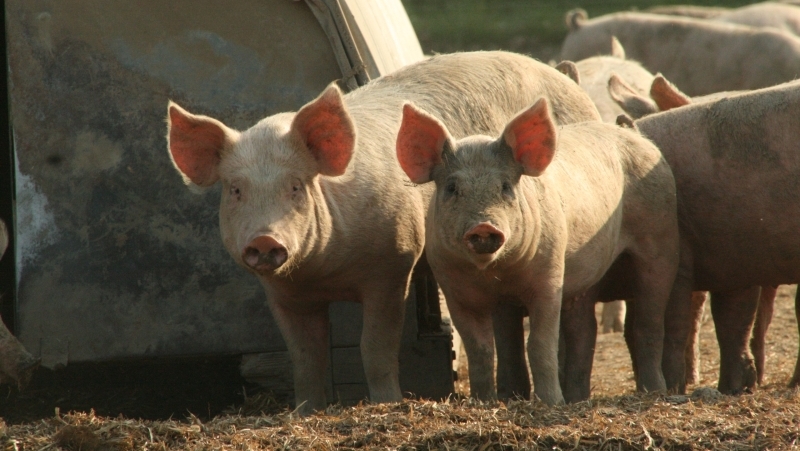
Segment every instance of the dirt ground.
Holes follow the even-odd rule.
[[[349,407],[331,406],[326,413],[300,419],[265,393],[254,394],[241,387],[230,393],[237,380],[230,364],[195,362],[159,375],[164,383],[155,387],[142,385],[139,391],[103,388],[103,373],[82,384],[73,380],[61,387],[61,398],[40,391],[27,397],[40,409],[25,421],[9,421],[9,409],[26,405],[24,401],[7,394],[0,401],[7,411],[0,420],[0,451],[59,449],[75,450],[192,449],[400,449],[404,450],[619,449],[800,449],[800,390],[784,387],[793,372],[798,342],[793,300],[796,287],[781,287],[768,337],[767,382],[754,393],[736,397],[719,395],[706,387],[716,385],[718,353],[712,320],[705,321],[701,335],[702,368],[699,389],[690,396],[635,394],[628,354],[621,333],[599,335],[593,375],[591,400],[566,406],[548,407],[539,402],[481,403],[456,395],[446,401],[408,400],[403,403]],[[149,419],[145,410],[130,410],[132,406],[162,402],[176,408],[170,418]],[[148,379],[147,368],[127,372],[129,379]],[[93,388],[115,400],[86,396]],[[463,393],[467,385],[463,369],[458,389]],[[207,388],[215,380],[219,382],[214,390]],[[223,409],[219,409],[228,400],[235,400]],[[689,387],[690,394],[698,387]]]

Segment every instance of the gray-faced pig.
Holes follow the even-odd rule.
[[[403,108],[403,122],[397,137],[397,157],[404,171],[414,183],[436,182],[426,219],[426,255],[446,298],[452,320],[462,337],[468,357],[472,395],[482,398],[494,398],[492,308],[503,301],[520,304],[529,311],[531,330],[527,347],[536,396],[550,405],[587,398],[596,330],[594,310],[600,280],[616,260],[625,259],[636,291],[630,295],[639,313],[636,321],[638,389],[650,391],[665,389],[661,368],[664,311],[677,266],[678,246],[675,191],[671,172],[655,146],[635,132],[595,121],[556,127],[546,99],[540,99],[511,119],[497,139],[482,135],[456,140],[441,121],[410,103]],[[558,353],[560,320],[567,344],[563,391],[559,382]]]
[[[793,82],[732,96],[712,102],[690,105],[635,120],[635,126],[658,145],[673,170],[678,192],[681,233],[681,263],[670,303],[670,314],[667,319],[663,368],[668,387],[684,390],[683,352],[691,321],[690,295],[692,290],[707,290],[711,292],[711,308],[721,353],[719,390],[724,393],[736,393],[754,388],[757,375],[748,346],[748,342],[762,288],[800,282],[800,187],[797,183],[800,166],[797,136],[800,131],[800,83]]]
[[[0,320],[0,384],[15,384],[20,390],[27,386],[34,371],[39,364],[39,360],[28,353],[19,341],[17,340]],[[8,247],[8,232],[4,222],[0,219],[0,259]]]
[[[209,117],[191,114],[174,104],[169,104],[169,150],[173,163],[189,185],[210,186],[221,180],[220,226],[223,243],[235,261],[258,277],[266,291],[269,305],[289,349],[293,365],[296,401],[303,414],[326,406],[325,383],[329,343],[328,303],[335,301],[357,301],[363,305],[361,352],[371,400],[377,402],[402,400],[398,379],[398,358],[405,300],[412,269],[424,247],[424,216],[430,193],[410,185],[394,158],[394,145],[400,123],[403,101],[413,101],[435,114],[458,136],[498,132],[511,116],[542,94],[553,100],[555,115],[563,123],[597,119],[599,115],[590,100],[570,80],[548,66],[523,56],[504,52],[476,52],[436,56],[404,68],[345,95],[333,85],[295,113],[285,113],[267,117],[245,132],[238,132]]]

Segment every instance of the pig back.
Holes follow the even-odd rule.
[[[547,65],[525,56],[507,52],[495,51],[491,52],[467,52],[435,56],[373,81],[364,87],[347,95],[346,100],[350,112],[356,121],[375,125],[378,121],[385,122],[386,127],[395,136],[399,126],[403,102],[411,102],[440,119],[455,139],[477,134],[497,136],[511,116],[532,104],[541,97],[548,97],[554,119],[559,125],[600,119],[599,113],[588,96],[570,79]]]
[[[677,186],[681,235],[691,246],[694,266],[695,290],[725,290],[757,285],[775,285],[800,281],[800,234],[796,233],[800,225],[800,148],[797,137],[800,133],[800,83],[793,82],[704,104],[693,105],[650,116],[636,121],[639,130],[658,145],[673,171]]]
[[[547,65],[525,56],[508,52],[493,51],[489,52],[467,52],[435,56],[375,80],[363,87],[346,95],[345,102],[358,130],[356,152],[348,170],[354,175],[348,179],[350,184],[364,185],[358,191],[368,191],[376,186],[381,186],[380,199],[388,199],[402,209],[405,202],[415,202],[411,210],[423,213],[426,209],[432,187],[414,187],[401,170],[395,156],[395,143],[401,120],[403,103],[411,102],[441,120],[455,139],[478,134],[498,136],[511,117],[541,97],[546,97],[551,101],[553,118],[559,124],[600,120],[600,115],[589,97],[569,78]],[[385,194],[386,190],[401,190],[411,194],[402,199]]]
[[[720,91],[763,88],[794,79],[800,71],[800,40],[793,35],[773,29],[761,29],[740,25],[681,17],[671,17],[652,14],[626,12],[606,15],[587,21],[567,36],[562,48],[561,58],[575,60],[609,52],[611,35],[616,36],[625,49],[627,57],[640,61],[645,68],[653,73],[660,72],[689,95],[702,95]]]

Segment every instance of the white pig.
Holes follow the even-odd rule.
[[[206,187],[222,182],[220,226],[223,243],[235,261],[258,277],[266,290],[268,303],[286,341],[293,364],[296,400],[302,414],[326,407],[324,387],[328,357],[328,303],[335,301],[358,301],[364,306],[361,352],[371,400],[377,403],[402,400],[398,377],[398,357],[404,309],[412,268],[422,253],[424,242],[424,216],[430,192],[411,185],[398,165],[393,151],[404,101],[412,101],[436,115],[459,137],[477,133],[497,133],[512,115],[541,95],[550,98],[558,123],[600,119],[595,106],[571,80],[546,65],[524,56],[503,52],[475,52],[435,56],[378,79],[344,96],[334,84],[297,112],[271,115],[244,132],[234,131],[215,119],[190,113],[171,102],[168,108],[169,150],[174,165],[188,184]]]

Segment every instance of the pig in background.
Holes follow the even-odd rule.
[[[711,7],[687,5],[662,6],[649,8],[645,11],[649,13],[690,17],[757,27],[770,27],[797,35],[800,34],[800,9],[794,2],[761,2],[732,9],[721,7]]]
[[[677,185],[679,221],[681,225],[681,262],[669,308],[672,314],[667,317],[663,370],[669,388],[684,390],[683,352],[691,322],[690,295],[693,290],[711,291],[711,310],[715,323],[721,354],[719,388],[722,393],[737,393],[755,388],[757,372],[748,347],[748,341],[763,287],[797,283],[800,279],[800,238],[796,232],[800,223],[800,187],[797,183],[800,166],[800,154],[795,137],[800,133],[800,83],[791,82],[774,87],[728,97],[708,103],[690,105],[645,117],[634,122],[639,131],[658,145],[673,171]],[[791,384],[797,384],[798,372],[796,368]]]
[[[640,62],[651,73],[661,72],[689,95],[701,95],[724,91],[764,88],[795,79],[800,73],[800,38],[778,30],[769,28],[757,28],[708,20],[634,12],[622,12],[605,15],[589,20],[584,10],[575,10],[567,13],[569,32],[562,46],[561,59],[574,61],[609,52],[609,43],[612,36],[616,36],[624,47],[628,57]]]
[[[665,389],[660,367],[664,314],[678,259],[674,188],[671,174],[656,147],[636,133],[596,121],[555,127],[544,98],[512,119],[497,139],[479,135],[456,140],[439,120],[410,104],[404,107],[403,121],[397,140],[398,161],[414,183],[436,182],[426,221],[426,256],[445,295],[453,322],[461,334],[467,352],[472,393],[479,398],[493,398],[495,389],[491,371],[494,357],[492,311],[497,304],[511,301],[525,306],[530,316],[530,334],[527,347],[535,394],[549,405],[588,398],[596,328],[594,304],[602,296],[601,281],[612,264],[623,263],[629,288],[638,287],[629,297],[636,307],[634,360],[637,366],[637,389],[651,391]],[[563,370],[559,375],[559,328],[564,335],[565,350]]]
[[[646,96],[655,76],[642,67],[637,61],[626,59],[625,47],[613,36],[609,39],[611,52],[609,55],[602,55],[594,56],[577,61],[563,61],[555,67],[572,78],[591,98],[601,115],[603,121],[609,123],[615,123],[618,115],[631,112],[622,108],[614,98],[608,88],[608,81],[614,74],[623,79],[636,92]]]
[[[26,387],[39,364],[39,360],[28,353],[22,345],[11,333],[0,320],[0,384],[11,384],[16,385],[20,391]],[[9,243],[7,227],[4,222],[0,219],[0,259],[4,255]]]
[[[443,121],[457,137],[483,133],[497,134],[511,116],[542,95],[552,100],[554,118],[560,123],[600,119],[594,104],[571,81],[553,69],[528,57],[502,52],[475,52],[436,56],[397,71],[343,96],[334,85],[296,112],[272,115],[244,132],[234,131],[215,119],[190,113],[171,103],[168,108],[169,150],[173,163],[188,185],[204,187],[223,182],[219,221],[223,243],[235,261],[259,278],[264,286],[271,311],[287,344],[293,365],[296,402],[303,415],[326,407],[325,380],[328,358],[328,303],[345,300],[361,302],[364,315],[361,352],[372,402],[401,401],[398,377],[398,356],[405,300],[412,269],[422,253],[424,242],[424,217],[431,191],[410,184],[397,163],[393,150],[404,102],[411,100]]]
[[[618,101],[623,110],[632,104],[638,105],[651,104],[651,110],[648,114],[669,110],[694,103],[706,103],[732,96],[744,92],[726,92],[692,98],[682,92],[659,73],[654,79],[650,89],[649,96],[643,96],[632,87],[627,85],[621,78],[615,75],[609,80],[608,88],[613,98]],[[757,375],[757,381],[759,385],[763,384],[765,376],[766,352],[765,348],[767,331],[771,322],[777,291],[777,286],[762,286],[759,299],[750,345],[750,349],[754,357]],[[689,337],[686,360],[687,368],[687,383],[692,383],[696,381],[699,370],[699,355],[697,351],[698,335],[695,327]],[[800,382],[798,374],[800,366],[800,355],[795,367],[795,375],[790,382],[790,386],[797,386]],[[693,309],[701,312],[705,297],[697,300],[693,298]],[[699,324],[700,318],[696,317],[694,321]],[[701,293],[693,293],[694,297]],[[700,307],[696,305],[699,301]]]

